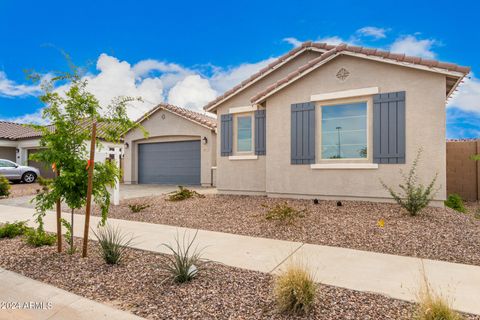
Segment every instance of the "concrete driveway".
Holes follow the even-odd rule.
[[[142,197],[153,196],[158,196],[173,192],[173,191],[177,190],[178,186],[172,185],[137,184],[133,185],[127,184],[120,184],[120,199],[123,200]],[[3,199],[0,199],[0,205],[6,205],[30,208],[34,208],[36,206],[31,201],[34,197],[34,195],[23,196]],[[215,194],[217,191],[217,189],[212,187],[188,186],[188,188],[196,191],[202,194]]]
[[[166,194],[177,190],[178,186],[174,185],[167,185],[145,184],[122,184],[120,187],[120,199],[122,200],[141,197],[152,196],[157,196]],[[194,190],[202,194],[213,194],[217,193],[216,188],[210,187],[191,186],[187,186],[188,189]]]

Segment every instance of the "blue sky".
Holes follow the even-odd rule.
[[[449,104],[447,111],[447,134],[449,138],[480,137],[480,66],[478,60],[480,49],[478,17],[480,5],[474,1],[402,1],[401,5],[391,1],[337,1],[244,1],[240,2],[224,1],[186,2],[182,1],[41,1],[0,0],[0,115],[0,119],[22,121],[39,121],[38,88],[26,80],[24,71],[33,69],[44,74],[68,68],[60,50],[70,54],[76,64],[87,68],[91,90],[104,102],[119,94],[138,95],[145,97],[145,103],[132,109],[131,114],[134,118],[157,102],[164,101],[195,109],[250,75],[276,57],[291,49],[298,41],[313,40],[341,41],[407,53],[451,62],[472,67],[473,74]]]

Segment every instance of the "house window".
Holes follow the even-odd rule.
[[[249,116],[237,116],[237,152],[252,152],[252,118],[249,114]]]
[[[359,103],[354,103],[335,105],[321,106],[322,125],[321,134],[321,155],[322,159],[356,159],[367,158],[367,102],[361,102]]]

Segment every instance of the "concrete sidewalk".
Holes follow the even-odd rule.
[[[259,238],[202,230],[198,230],[197,241],[200,247],[205,247],[203,257],[235,267],[264,272],[276,272],[284,267],[286,261],[290,258],[303,260],[312,269],[318,282],[355,290],[378,293],[395,298],[410,301],[414,301],[422,280],[422,270],[424,270],[428,280],[433,288],[452,299],[454,308],[469,313],[480,314],[480,267],[432,260],[384,254],[336,247],[332,247],[271,239]],[[185,231],[192,238],[196,230],[164,225],[122,220],[109,219],[109,223],[117,226],[125,232],[132,234],[135,238],[133,247],[149,251],[168,253],[161,244],[173,242],[176,235],[183,236]],[[33,209],[0,205],[0,222],[32,219]],[[49,231],[56,231],[55,215],[52,211],[45,219],[45,228]],[[84,216],[75,215],[75,235],[82,236]],[[91,225],[96,227],[99,217],[92,217]]]
[[[5,320],[31,319],[40,320],[89,320],[106,319],[129,320],[139,320],[144,319],[134,315],[79,296],[55,287],[0,268],[0,301],[2,304],[0,311],[0,319]]]

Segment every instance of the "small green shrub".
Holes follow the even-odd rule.
[[[463,320],[464,317],[452,309],[450,304],[446,298],[433,292],[432,291],[428,283],[426,283],[424,287],[420,289],[418,296],[418,304],[415,312],[413,318],[415,320]]]
[[[147,204],[129,204],[128,206],[130,209],[132,213],[137,213],[142,211],[151,206]]]
[[[272,207],[268,209],[266,216],[266,220],[272,220],[292,224],[297,218],[301,218],[305,217],[306,209],[298,210],[289,206],[287,202],[279,203]]]
[[[25,241],[30,245],[35,247],[39,247],[47,245],[48,246],[55,244],[56,240],[56,235],[54,234],[50,234],[46,233],[43,229],[39,228],[35,229],[31,229],[26,231],[25,236],[26,236]]]
[[[120,263],[124,260],[126,251],[131,244],[132,244],[133,238],[126,235],[127,234],[122,233],[120,229],[107,224],[107,225],[98,228],[96,233],[94,230],[93,232],[97,239],[101,249],[102,256],[106,263],[111,265],[115,265]]]
[[[455,210],[459,212],[466,213],[466,209],[464,205],[463,201],[460,195],[456,194],[450,194],[445,202],[444,201],[445,206],[446,206]]]
[[[0,225],[0,238],[14,238],[18,236],[23,235],[31,228],[27,227],[27,221],[18,221],[20,222],[14,221],[16,222],[10,223],[8,222],[4,224]]]
[[[165,255],[159,267],[165,277],[164,281],[168,280],[172,280],[173,282],[182,283],[190,281],[197,276],[199,272],[205,268],[207,261],[201,259],[201,254],[202,250],[198,250],[198,246],[193,247],[198,231],[192,239],[186,239],[186,231],[181,242],[178,235],[175,238],[175,245],[165,244],[161,244],[171,252],[171,255]]]
[[[281,312],[285,312],[297,314],[303,314],[308,312],[314,304],[316,292],[316,285],[310,272],[303,266],[297,263],[290,263],[285,270],[276,277],[274,285],[274,296],[277,304]]]
[[[188,199],[193,197],[204,198],[205,196],[193,190],[191,190],[182,186],[178,186],[178,190],[174,192],[171,193],[168,198],[169,201],[180,201]]]
[[[2,175],[0,175],[0,197],[8,197],[10,194],[10,189],[11,187],[9,181]]]
[[[388,186],[381,180],[380,181],[382,185],[390,194],[397,203],[406,210],[411,216],[415,216],[430,203],[437,191],[434,188],[436,182],[437,174],[427,186],[418,183],[417,169],[422,150],[420,148],[407,176],[402,171],[402,175],[404,180],[403,184],[398,184],[403,193],[398,193]]]

